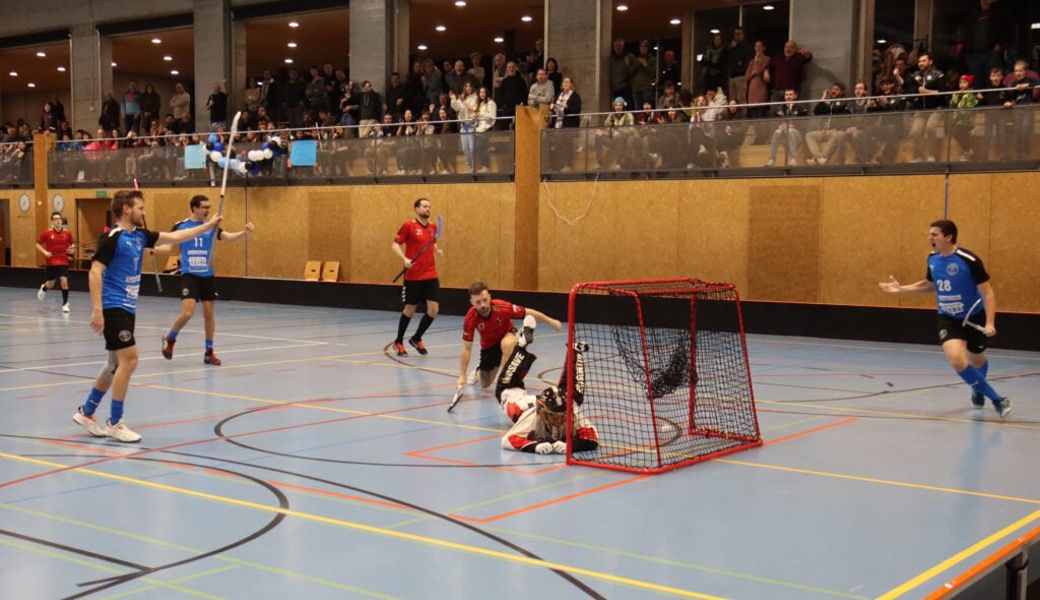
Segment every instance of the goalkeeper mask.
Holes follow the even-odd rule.
[[[538,405],[539,415],[551,426],[557,427],[562,425],[565,421],[566,413],[566,398],[561,396],[556,386],[548,386],[538,397]]]

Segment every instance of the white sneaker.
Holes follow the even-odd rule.
[[[533,342],[534,332],[537,322],[533,315],[528,315],[523,318],[522,329],[518,337],[518,345],[522,348]]]
[[[85,415],[82,411],[82,405],[77,410],[73,417],[74,422],[86,429],[88,433],[95,437],[106,437],[105,429],[101,426],[93,416]]]
[[[46,291],[46,289],[45,284],[41,284],[40,288],[38,290],[36,295],[38,300],[41,301],[45,299]]]
[[[122,420],[114,426],[106,421],[105,435],[121,442],[128,443],[133,443],[138,442],[142,439],[140,435],[129,429]]]
[[[474,369],[469,375],[467,379],[467,385],[476,385],[479,378],[477,369]]]
[[[825,165],[827,164],[827,160],[825,157],[821,157],[817,159],[817,163],[820,165]]]
[[[70,307],[68,303],[64,303],[62,307],[62,312],[65,313],[69,313],[70,311]]]
[[[768,167],[773,167],[775,163],[774,159],[770,159],[766,162],[765,166]]]

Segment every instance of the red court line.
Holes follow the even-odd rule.
[[[36,394],[38,395],[23,396],[17,397],[14,399],[19,400],[26,400],[30,399],[43,398],[47,396],[44,394]]]
[[[553,505],[631,483],[652,477],[652,475],[647,474],[633,477],[594,488],[554,499],[515,510],[484,518],[469,517],[461,515],[450,515],[456,518],[463,520],[481,523],[488,523],[526,512]]]
[[[791,440],[807,435],[832,428],[852,423],[858,421],[858,418],[854,417],[850,417],[840,421],[834,422],[811,429],[794,433],[786,436],[767,441],[762,445],[766,446]]]
[[[404,454],[404,456],[434,461],[467,466],[476,466],[479,464],[470,462],[425,455],[425,453],[496,439],[502,437],[498,434],[434,447],[417,450]],[[561,464],[535,470],[525,470],[503,467],[486,467],[490,470],[527,475],[536,475],[560,469],[565,465]]]
[[[951,593],[962,591],[961,587],[976,581],[991,570],[995,565],[1006,561],[1014,554],[1029,547],[1040,538],[1040,526],[1012,541],[966,571],[938,588],[925,597],[924,600],[941,600],[947,598]]]
[[[275,481],[268,482],[279,487],[298,490],[328,496],[355,501],[409,511],[414,510],[410,507],[395,503],[382,501],[325,490],[291,484]]]

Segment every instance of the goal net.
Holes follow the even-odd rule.
[[[733,285],[688,279],[580,283],[574,286],[569,297],[569,349],[579,342],[589,346],[578,366],[584,370],[584,392],[575,396],[574,377],[569,377],[568,403],[580,402],[582,413],[598,430],[599,446],[595,451],[568,453],[568,463],[639,472],[661,472],[762,444],[755,409],[738,293]],[[574,370],[573,359],[565,363]]]

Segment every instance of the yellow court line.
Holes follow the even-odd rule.
[[[1025,527],[1040,518],[1040,509],[1013,523],[943,561],[895,588],[878,597],[878,600],[894,600],[898,598],[904,593],[931,579],[972,555],[999,541],[1019,529]]]
[[[713,461],[718,462],[743,466],[840,479],[915,489],[943,492],[989,499],[1004,500],[1029,504],[1040,505],[1040,500],[1036,499],[1010,496],[920,484],[844,474],[803,469],[799,468],[748,462],[724,458],[718,458]]]
[[[141,486],[272,513],[276,513],[371,534],[395,538],[536,567],[564,571],[577,575],[582,575],[617,584],[688,598],[704,600],[727,600],[720,597],[614,575],[592,570],[478,547],[344,520],[232,498],[94,470],[75,468],[74,472],[81,473]],[[4,458],[52,468],[68,468],[65,464],[8,454],[0,452],[0,458]]]
[[[868,415],[888,417],[897,417],[914,420],[941,421],[962,424],[972,424],[977,425],[981,424],[998,425],[1005,428],[1036,430],[1040,427],[1028,424],[1011,421],[983,421],[972,418],[954,417],[948,417],[939,415],[861,408],[846,406],[832,406],[815,403],[805,403],[801,402],[768,400],[755,398],[756,405],[774,405],[788,407],[808,408],[843,413],[853,412]]]

